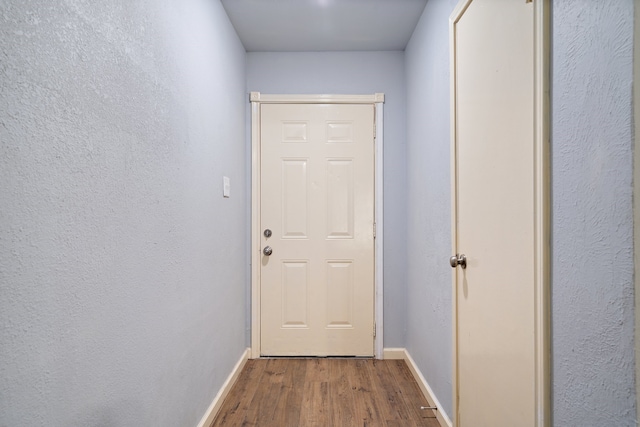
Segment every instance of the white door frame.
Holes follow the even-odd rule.
[[[535,243],[535,280],[535,360],[536,366],[535,391],[536,427],[545,427],[550,425],[550,269],[550,179],[549,156],[549,70],[550,0],[533,0],[534,14],[534,74],[535,89],[534,106],[535,193],[534,207],[535,211],[534,237]],[[461,0],[450,17],[450,26],[451,108],[450,112],[451,136],[452,254],[458,253],[456,228],[457,216],[457,167],[456,156],[457,136],[456,117],[457,111],[456,98],[456,49],[455,26],[473,0]],[[453,411],[454,427],[458,422],[458,369],[457,326],[457,275],[461,269],[453,269],[452,279],[453,323]]]
[[[375,213],[374,211],[376,228],[374,260],[375,270],[375,319],[374,354],[377,359],[383,359],[383,115],[384,93],[378,93],[371,95],[270,95],[257,92],[250,92],[251,110],[252,171],[251,184],[251,317],[251,358],[259,358],[261,353],[260,344],[260,265],[261,244],[260,213],[261,209],[260,190],[261,162],[260,155],[261,151],[260,130],[260,104],[370,104],[375,106]]]

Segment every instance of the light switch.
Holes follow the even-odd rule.
[[[230,197],[230,178],[226,176],[223,176],[223,197],[228,198]]]

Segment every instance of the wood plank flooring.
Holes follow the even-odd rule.
[[[419,408],[428,405],[404,360],[390,360],[323,358],[276,358],[249,360],[228,395],[211,427],[230,426],[288,427],[440,427],[433,411]]]

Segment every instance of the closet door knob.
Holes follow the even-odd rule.
[[[452,268],[454,268],[458,266],[458,265],[462,267],[462,269],[466,269],[467,264],[467,260],[466,255],[462,254],[455,254],[457,255],[451,257],[450,260],[450,264]]]

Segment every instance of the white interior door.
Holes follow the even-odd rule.
[[[260,125],[261,145],[261,206],[260,217],[263,251],[260,270],[261,354],[273,356],[309,355],[314,356],[340,355],[373,356],[374,342],[374,105],[308,104],[262,104]]]
[[[541,240],[539,155],[537,151],[535,5],[521,0],[473,0],[464,2],[452,19],[454,107],[453,113],[454,157],[454,251],[466,257],[466,269],[459,265],[455,271],[455,343],[457,387],[457,427],[522,427],[542,425],[545,405],[540,398],[544,385],[540,347],[543,343],[540,290],[542,263],[539,244]]]

